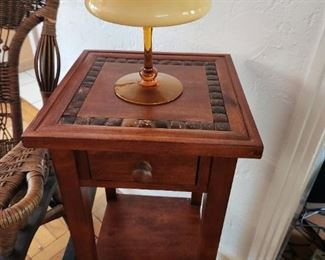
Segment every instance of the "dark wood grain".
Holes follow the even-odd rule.
[[[82,118],[112,118],[158,120],[194,121],[211,122],[212,118],[211,108],[209,103],[208,88],[200,88],[201,83],[206,81],[205,67],[201,66],[193,66],[161,65],[156,68],[161,72],[167,73],[178,78],[185,79],[183,83],[185,90],[181,97],[177,100],[171,103],[164,105],[147,107],[128,103],[116,97],[114,91],[114,84],[119,78],[128,73],[136,72],[139,68],[139,64],[119,63],[112,63],[106,62],[93,85],[92,89],[77,115]],[[195,109],[197,113],[193,113],[193,103],[197,104]],[[174,110],[174,113],[170,113],[171,106]],[[191,75],[190,79],[188,75]]]
[[[118,200],[108,204],[103,222],[106,224],[101,230],[97,246],[99,259],[132,260],[141,259],[197,259],[197,249],[200,226],[199,207],[191,206],[189,199],[138,196],[126,195],[118,195]]]
[[[196,181],[197,185],[198,191],[192,192],[191,197],[191,204],[194,205],[200,206],[202,201],[202,192],[206,192],[208,184],[210,173],[211,162],[211,158],[207,157],[200,157],[198,161],[198,165],[197,170],[198,168],[197,179]]]
[[[106,180],[113,181],[149,183],[172,184],[176,184],[192,186],[196,185],[197,164],[198,158],[189,156],[171,156],[162,154],[160,155],[150,155],[135,153],[118,153],[96,152],[89,152],[88,154],[92,178],[95,180]],[[143,181],[134,179],[132,172],[136,170],[137,165],[142,162],[146,162],[152,166],[152,175],[151,179]]]
[[[76,254],[77,259],[93,260],[97,259],[97,256],[95,243],[93,226],[91,214],[90,203],[87,196],[88,191],[86,190],[81,191],[79,184],[77,168],[75,162],[75,158],[72,151],[62,150],[51,150],[50,152],[55,168],[55,170],[62,195],[66,217],[74,246],[76,249],[77,247]]]
[[[224,220],[231,188],[233,178],[236,165],[237,159],[213,158],[211,173],[207,194],[204,199],[203,205],[200,247],[200,254],[199,259],[214,260],[216,256],[218,248]]]
[[[206,192],[208,186],[211,168],[211,166],[212,158],[208,157],[200,157],[199,162],[198,160],[198,165],[197,184],[198,190],[202,192]]]
[[[76,158],[78,174],[80,179],[88,179],[92,176],[90,174],[89,163],[87,153],[88,152],[82,151],[75,151],[74,154],[75,158]]]

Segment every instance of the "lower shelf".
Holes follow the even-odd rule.
[[[197,251],[199,240],[200,224],[199,207],[190,205],[190,199],[125,195],[118,195],[118,200],[108,203],[97,245],[98,255],[99,259],[151,259],[197,259]]]

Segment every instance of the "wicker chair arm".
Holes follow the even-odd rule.
[[[44,150],[36,150],[24,148],[20,142],[11,152],[0,160],[0,168],[6,169],[0,179],[0,189],[2,190],[0,198],[0,229],[5,229],[11,226],[22,224],[38,205],[43,195],[44,179],[44,175],[47,169],[44,158]],[[26,180],[27,184],[27,191],[23,198],[18,198],[18,203],[14,200],[8,201],[9,198],[14,198],[17,191],[21,190],[21,186]]]
[[[28,172],[26,176],[28,184],[28,188],[25,196],[18,202],[10,207],[0,211],[0,228],[5,229],[12,225],[18,224],[23,222],[33,211],[39,204],[43,194],[43,189],[44,185],[43,176],[36,172]]]

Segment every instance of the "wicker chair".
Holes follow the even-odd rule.
[[[0,186],[0,259],[24,259],[33,236],[39,225],[62,215],[63,209],[61,204],[48,214],[46,210],[54,193],[56,184],[54,176],[48,174],[50,168],[46,151],[41,149],[26,149],[20,141],[22,132],[22,116],[19,92],[18,69],[20,51],[24,40],[30,31],[39,23],[43,22],[43,28],[41,38],[38,44],[34,64],[36,75],[44,102],[56,86],[58,81],[60,64],[59,52],[56,41],[55,30],[55,24],[59,0],[0,0],[0,135]]]

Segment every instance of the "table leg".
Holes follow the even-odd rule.
[[[199,206],[201,205],[202,193],[200,192],[192,192],[191,197],[191,204],[194,205]]]
[[[117,199],[116,188],[105,188],[106,200],[107,202],[112,201],[116,201]]]
[[[207,196],[204,197],[201,227],[201,235],[199,251],[199,259],[211,260],[216,258],[225,215],[235,170],[237,159],[235,158],[213,158],[212,166],[209,180]]]
[[[52,157],[56,174],[61,192],[66,216],[67,216],[68,224],[74,246],[75,252],[77,259],[93,260],[97,259],[96,247],[95,243],[93,225],[90,206],[85,195],[87,194],[82,191],[79,185],[78,173],[73,152],[64,150],[51,150],[50,152]]]

